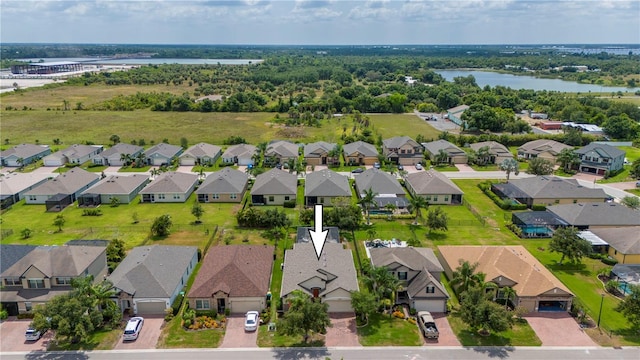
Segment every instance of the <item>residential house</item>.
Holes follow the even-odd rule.
[[[223,163],[228,164],[236,164],[240,166],[254,165],[254,157],[257,153],[257,147],[249,144],[237,144],[229,147],[222,155],[222,159]]]
[[[193,173],[171,172],[166,172],[161,174],[144,188],[140,191],[141,197],[141,202],[185,202],[194,190],[198,182],[198,175]]]
[[[353,258],[351,250],[344,248],[342,244],[330,243],[325,243],[319,260],[312,243],[295,243],[292,248],[285,251],[284,265],[281,290],[280,294],[286,311],[288,308],[288,299],[293,291],[300,290],[312,297],[328,305],[329,312],[354,312],[351,303],[351,293],[359,290]]]
[[[241,202],[248,187],[248,174],[238,170],[226,167],[221,170],[209,174],[196,191],[198,197],[198,201],[203,203],[214,202]]]
[[[0,280],[2,284],[0,291],[0,302],[13,312],[17,308],[18,313],[31,313],[36,306],[47,302],[56,296],[68,293],[71,289],[71,279],[92,275],[95,283],[101,281],[107,274],[106,247],[92,246],[65,246],[39,246],[27,253],[0,274]]]
[[[378,151],[374,145],[361,141],[357,141],[352,143],[346,144],[343,147],[343,153],[345,161],[345,164],[353,166],[354,165],[372,165],[378,161]]]
[[[227,308],[233,314],[244,314],[249,311],[261,311],[267,307],[267,295],[269,291],[275,251],[275,247],[268,245],[227,245],[211,247],[204,258],[201,267],[187,296],[190,308],[198,310],[213,310],[223,314]]]
[[[477,153],[483,148],[487,147],[488,149],[489,160],[488,163],[493,164],[498,164],[502,163],[506,159],[512,159],[513,155],[508,148],[501,144],[495,141],[485,141],[471,144],[470,148]]]
[[[595,202],[604,203],[609,196],[600,188],[594,188],[582,186],[576,179],[558,177],[545,175],[511,180],[507,183],[498,183],[492,184],[492,191],[497,195],[505,199],[510,199],[526,205],[530,208],[534,205],[541,205],[550,206],[556,204],[565,204]]]
[[[31,245],[18,245],[0,244],[0,275],[33,250],[37,248],[37,246]],[[18,316],[19,311],[17,302],[4,302],[1,292],[0,297],[2,309],[6,310],[9,316]],[[0,292],[6,286],[4,279],[0,284]]]
[[[297,229],[296,239],[296,243],[310,243],[311,239],[309,231],[311,230],[315,231],[315,228],[311,227],[307,227],[299,226]],[[323,227],[323,231],[325,230],[329,232],[327,232],[326,243],[341,243],[339,232],[339,227]]]
[[[5,209],[25,198],[25,194],[29,191],[39,186],[47,181],[52,176],[57,174],[46,174],[30,172],[31,173],[7,173],[0,177],[0,209]]]
[[[467,164],[468,160],[468,156],[466,152],[450,142],[446,140],[442,139],[426,143],[421,143],[425,150],[425,155],[433,162],[440,153],[440,151],[444,151],[447,155],[447,159],[444,163],[453,164]]]
[[[144,152],[145,160],[146,164],[156,166],[168,165],[171,164],[173,159],[178,157],[183,151],[182,147],[174,145],[164,143],[160,143],[148,149]]]
[[[574,294],[541,263],[521,245],[514,246],[438,246],[438,257],[448,278],[451,279],[453,273],[460,265],[461,261],[466,261],[472,264],[477,263],[476,273],[485,273],[485,281],[492,282],[498,286],[497,298],[505,298],[504,292],[500,289],[508,286],[514,290],[516,296],[509,299],[513,307],[522,307],[530,312],[553,311],[570,311]]]
[[[63,194],[65,197],[69,197],[70,204],[74,202],[80,194],[89,188],[100,180],[100,175],[89,172],[80,168],[76,167],[49,180],[35,188],[24,193],[26,204],[45,204],[47,200],[59,194]]]
[[[268,144],[264,154],[265,162],[268,166],[274,166],[277,164],[282,164],[286,163],[290,159],[297,160],[299,155],[299,145],[286,141],[279,140],[277,141],[273,141]]]
[[[321,141],[311,143],[304,146],[304,158],[307,164],[311,166],[320,165],[330,165],[339,164],[339,158],[340,154],[336,154],[335,156],[330,156],[330,153],[336,148],[337,144]]]
[[[37,161],[42,158],[52,153],[48,145],[20,144],[8,149],[0,152],[0,163],[2,166],[13,167],[17,167],[24,166]]]
[[[53,166],[57,167],[65,165],[66,163],[75,164],[82,164],[92,159],[103,151],[103,145],[91,145],[75,144],[67,148],[46,156],[43,159],[44,166]]]
[[[466,128],[466,122],[465,122],[461,119],[463,112],[470,108],[469,107],[468,105],[461,105],[456,107],[448,109],[447,112],[447,118],[452,122],[464,128]]]
[[[326,169],[313,172],[306,176],[305,185],[305,206],[312,206],[316,204],[321,204],[327,206],[332,206],[334,201],[341,199],[350,199],[352,194],[350,185],[347,177],[331,170]]]
[[[541,158],[549,161],[555,165],[556,160],[561,151],[565,149],[573,149],[573,147],[553,140],[543,139],[539,139],[528,142],[524,144],[517,149],[517,154],[518,158],[528,159],[537,158]]]
[[[185,288],[190,276],[198,262],[198,248],[194,246],[176,246],[155,245],[136,247],[130,250],[127,255],[108,278],[113,283],[117,293],[117,303],[123,311],[129,311],[136,315],[164,315],[166,309],[171,307],[174,302]]]
[[[632,226],[630,227],[620,227],[598,228],[591,229],[590,232],[596,236],[608,245],[608,255],[613,258],[616,259],[619,264],[640,264],[640,226]]]
[[[632,209],[623,205],[615,203],[578,203],[574,204],[568,204],[554,205],[547,207],[547,211],[566,222],[568,226],[576,227],[581,230],[601,228],[605,227],[640,226],[640,211]]]
[[[197,164],[202,165],[214,165],[217,161],[221,155],[221,149],[219,146],[201,142],[190,147],[179,156],[180,165],[187,166],[193,166]]]
[[[397,208],[406,208],[408,205],[408,201],[404,190],[398,181],[397,178],[388,173],[378,169],[372,168],[367,170],[366,170],[355,178],[355,185],[358,196],[362,198],[366,190],[371,189],[376,195],[375,200],[378,208],[383,208],[389,203],[393,204]]]
[[[605,144],[593,142],[589,144],[575,151],[575,152],[579,157],[581,162],[579,168],[580,172],[592,173],[598,175],[604,175],[608,173],[612,173],[623,169],[624,163],[625,152],[615,147]]]
[[[134,160],[144,153],[144,148],[140,146],[123,143],[118,143],[108,149],[96,155],[93,159],[93,163],[108,166],[121,166],[125,165],[125,160],[129,162]]]
[[[437,312],[442,313],[447,312],[447,302],[449,295],[444,286],[439,282],[444,269],[431,248],[398,247],[396,248],[374,248],[370,249],[371,264],[375,267],[384,267],[401,282],[403,288],[397,289],[396,304],[406,304],[411,308],[421,311]]]
[[[399,136],[383,140],[382,150],[385,157],[393,163],[406,166],[409,165],[414,165],[420,163],[424,160],[423,149],[422,145],[421,145],[411,138],[407,136]]]
[[[138,194],[150,181],[149,175],[144,174],[133,174],[129,175],[111,175],[104,178],[94,185],[83,192],[78,199],[79,205],[82,205],[84,195],[97,195],[99,198],[99,203],[94,205],[103,204],[110,204],[113,198],[115,198],[119,204],[129,204],[135,199]]]
[[[257,176],[255,181],[251,190],[251,196],[252,204],[257,205],[282,205],[286,202],[291,201],[296,201],[297,189],[297,175],[278,169],[272,169]]]
[[[434,170],[427,170],[408,174],[405,178],[405,185],[410,194],[414,197],[419,196],[423,197],[430,204],[456,204],[458,205],[462,203],[463,191],[448,178],[443,174]]]

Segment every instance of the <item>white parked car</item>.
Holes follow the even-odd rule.
[[[245,327],[245,331],[256,331],[258,327],[259,321],[259,313],[256,311],[250,311],[246,313],[245,324],[244,329]]]
[[[422,170],[423,168],[423,166],[419,163],[415,165],[416,170]]]
[[[123,341],[129,341],[136,340],[140,333],[143,326],[144,320],[142,317],[132,317],[127,323],[123,336]]]
[[[35,341],[39,340],[42,337],[43,333],[43,332],[36,330],[32,328],[28,328],[25,333],[25,337],[26,341]]]

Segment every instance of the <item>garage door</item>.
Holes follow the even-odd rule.
[[[441,312],[446,312],[446,305],[445,301],[441,300],[415,300],[414,303],[414,308],[418,311]]]
[[[162,302],[156,301],[149,302],[136,302],[137,308],[137,315],[152,314],[163,314],[166,308],[166,304],[163,300]]]
[[[329,307],[328,311],[331,312],[353,312],[353,310],[351,306],[351,301],[349,300],[330,300],[325,302],[329,305]]]
[[[193,158],[184,158],[180,160],[180,164],[184,166],[194,166],[195,164],[195,159]]]
[[[244,314],[249,311],[261,311],[262,307],[260,301],[252,300],[247,301],[237,300],[231,300],[231,313],[236,314]]]

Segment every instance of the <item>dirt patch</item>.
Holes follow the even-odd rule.
[[[276,131],[276,133],[277,137],[288,138],[292,138],[294,139],[299,138],[303,138],[306,136],[304,128],[295,127],[297,128],[289,127],[285,127],[287,128],[282,128]]]

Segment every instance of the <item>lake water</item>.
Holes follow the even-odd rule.
[[[499,86],[503,86],[515,89],[532,89],[538,91],[544,90],[551,91],[582,93],[595,92],[615,92],[619,91],[632,93],[640,89],[640,88],[614,87],[586,84],[555,79],[536,78],[531,76],[522,76],[485,71],[465,70],[436,70],[436,72],[442,76],[448,81],[453,81],[453,78],[458,77],[472,75],[475,77],[477,83],[481,88],[487,85],[491,87]]]
[[[260,59],[195,59],[161,58],[149,58],[115,59],[83,58],[44,58],[42,59],[20,59],[20,61],[33,62],[38,62],[43,59],[46,62],[60,62],[64,61],[75,62],[81,62],[91,64],[127,65],[146,65],[151,64],[155,65],[166,64],[203,65],[207,64],[236,65],[242,65],[259,63],[265,61]]]

